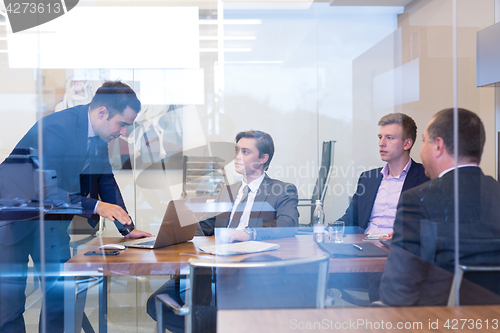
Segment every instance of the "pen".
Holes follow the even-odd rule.
[[[354,247],[361,251],[363,250],[362,247],[356,244],[352,244]]]

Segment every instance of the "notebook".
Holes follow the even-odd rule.
[[[388,257],[388,252],[382,249],[371,243],[358,243],[354,244],[363,249],[361,250],[352,244],[346,243],[337,244],[339,243],[318,243],[318,246],[324,251],[330,254],[333,258],[342,257]]]
[[[174,200],[170,201],[168,205],[159,231],[157,236],[153,237],[137,239],[121,243],[120,244],[128,247],[150,249],[154,249],[189,241],[194,237],[200,218],[204,211],[203,207],[205,202],[207,201],[207,197],[197,197],[188,199]]]

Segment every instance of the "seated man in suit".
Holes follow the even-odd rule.
[[[270,135],[260,131],[247,131],[238,133],[236,137],[236,149],[234,161],[236,172],[244,176],[242,181],[223,188],[217,197],[215,201],[222,209],[220,213],[205,215],[200,223],[197,235],[202,236],[212,236],[217,234],[216,229],[220,230],[220,239],[225,242],[260,240],[295,236],[297,230],[299,213],[297,208],[298,200],[297,190],[295,185],[270,178],[265,172],[268,168],[274,154],[274,144]],[[185,291],[185,279],[176,279],[176,281],[170,280],[150,297],[147,305],[148,313],[156,321],[156,312],[154,302],[156,295],[160,293],[167,293],[171,296],[180,304],[184,303],[183,295],[179,295]],[[178,332],[184,332],[184,318],[165,311],[164,320],[170,331]],[[224,207],[231,207],[225,211]]]
[[[362,173],[359,179],[356,192],[350,205],[343,216],[339,219],[345,222],[346,226],[357,226],[367,233],[384,233],[392,235],[395,216],[398,201],[402,192],[419,185],[429,180],[425,174],[423,166],[410,158],[410,152],[417,137],[417,126],[412,118],[402,113],[391,113],[381,118],[378,124],[381,128],[378,135],[381,159],[387,163],[384,167],[370,170]]]
[[[381,159],[387,163],[384,167],[370,170],[362,173],[359,179],[356,192],[349,207],[340,219],[348,226],[357,226],[359,232],[370,233],[380,233],[392,236],[394,220],[398,201],[402,192],[421,184],[429,180],[425,174],[423,166],[410,158],[410,152],[417,137],[417,127],[413,119],[404,113],[391,113],[381,118],[378,124],[380,128],[378,136]],[[379,299],[378,293],[381,273],[363,273],[345,274],[338,274],[330,280],[330,287],[342,289],[347,288],[368,288],[370,301],[374,301]],[[356,304],[360,302],[350,298],[348,293],[343,292],[343,299]]]
[[[500,184],[491,177],[484,175],[479,167],[485,141],[484,127],[479,117],[473,112],[463,109],[458,109],[458,148],[454,146],[453,131],[454,110],[450,108],[438,112],[429,123],[423,135],[423,144],[420,154],[427,174],[432,180],[420,186],[404,192],[398,205],[390,254],[387,260],[380,288],[381,299],[385,304],[406,306],[415,305],[433,305],[446,304],[451,285],[452,274],[455,263],[455,251],[459,251],[459,264],[472,265],[500,265],[500,248],[498,240],[500,236],[500,225],[497,221],[500,215]],[[484,275],[473,281],[485,287],[495,286],[498,293],[498,276],[485,279]],[[455,248],[455,199],[458,199],[458,207],[459,248]],[[454,176],[458,175],[458,198],[454,194]],[[458,154],[458,165],[455,164],[455,154]],[[488,302],[487,298],[480,302]]]

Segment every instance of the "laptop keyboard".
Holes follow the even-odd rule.
[[[150,240],[152,241],[148,241],[135,244],[137,245],[144,246],[153,246],[155,244],[155,240]]]

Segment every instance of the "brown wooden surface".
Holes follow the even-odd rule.
[[[285,332],[351,332],[355,333],[370,332],[393,332],[397,331],[412,332],[470,332],[483,331],[494,332],[500,330],[500,306],[490,306],[436,307],[410,307],[360,308],[298,309],[268,310],[218,310],[217,333],[232,333],[237,331],[241,333],[266,332],[278,333]],[[408,326],[402,329],[397,328],[398,323]],[[447,320],[450,327],[445,327]],[[465,323],[463,319],[468,319]],[[482,329],[478,329],[481,324]]]
[[[195,244],[205,244],[215,242],[214,237],[195,237],[192,242],[183,243],[153,250],[128,248],[115,256],[85,256],[84,253],[90,250],[98,250],[100,245],[105,244],[119,243],[126,240],[118,236],[115,238],[96,238],[90,247],[79,253],[64,264],[67,275],[105,275],[109,276],[116,275],[145,276],[150,275],[187,274],[187,259],[192,258],[201,258],[209,260],[226,261],[239,261],[252,255],[242,255],[226,257],[218,257],[204,253],[196,249]],[[285,259],[314,256],[323,253],[313,241],[312,235],[298,235],[294,237],[270,240],[269,243],[281,244],[278,250],[265,253]],[[330,258],[330,272],[382,272],[384,267],[386,258],[380,257],[370,258]],[[344,239],[345,243],[361,242],[365,235],[347,235]],[[383,247],[378,241],[371,241],[378,246]]]

